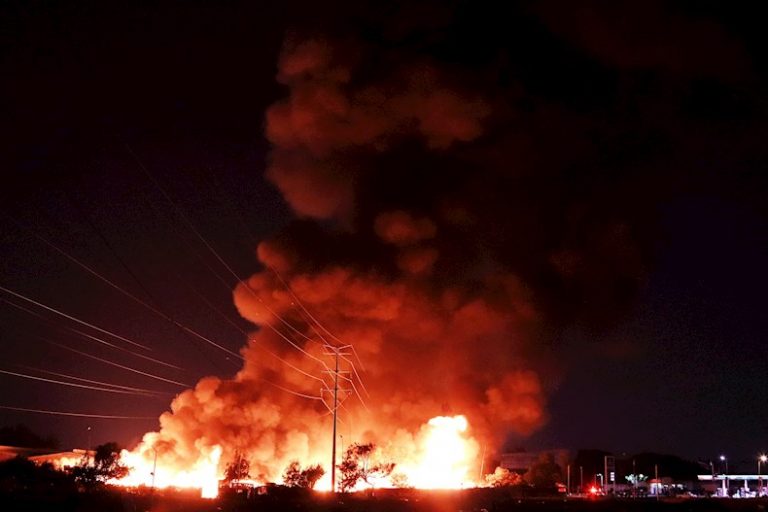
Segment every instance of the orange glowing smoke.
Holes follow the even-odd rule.
[[[232,378],[205,377],[173,400],[170,411],[161,415],[159,431],[147,434],[128,460],[142,476],[134,481],[149,485],[156,455],[155,486],[209,486],[238,455],[248,460],[252,480],[277,483],[291,461],[324,467],[329,480],[332,419],[319,391],[330,387],[328,345],[354,345],[354,354],[341,362],[345,400],[339,412],[343,443],[375,443],[380,462],[397,464],[391,477],[377,486],[400,484],[429,488],[454,488],[473,485],[479,472],[478,445],[496,447],[511,434],[526,436],[545,423],[545,387],[530,361],[542,323],[529,287],[503,260],[495,261],[485,244],[474,244],[471,211],[459,215],[451,199],[422,201],[412,207],[358,198],[370,161],[370,173],[378,174],[379,157],[405,138],[419,140],[428,152],[442,152],[480,137],[490,110],[486,102],[451,81],[450,74],[416,61],[390,78],[392,83],[364,85],[350,79],[363,61],[321,41],[290,42],[280,60],[279,80],[289,86],[291,96],[268,109],[266,133],[273,146],[265,176],[275,184],[297,216],[306,218],[256,247],[261,269],[239,283],[232,293],[236,309],[255,328],[240,352],[245,362]],[[331,229],[310,219],[322,219]]]
[[[347,380],[342,383],[350,392],[340,411],[340,430],[345,444],[374,442],[383,461],[396,463],[395,473],[405,485],[434,488],[452,488],[471,485],[479,470],[478,441],[495,448],[509,431],[527,435],[543,422],[544,393],[537,373],[526,369],[516,342],[533,319],[523,288],[512,275],[498,275],[486,279],[484,288],[461,286],[430,287],[423,274],[406,273],[398,280],[337,266],[312,273],[293,272],[288,251],[263,243],[258,254],[283,260],[285,286],[273,272],[265,271],[254,275],[235,289],[235,303],[242,315],[260,326],[242,352],[245,366],[231,379],[207,377],[173,399],[171,410],[160,417],[160,431],[146,434],[137,451],[142,462],[127,461],[144,475],[135,481],[150,486],[153,461],[157,452],[156,487],[199,485],[206,471],[208,482],[221,474],[239,452],[250,464],[250,478],[260,482],[279,482],[284,469],[295,459],[305,466],[319,464],[329,473],[331,445],[331,417],[318,396],[322,383],[308,376],[328,376],[321,362],[332,363],[324,353],[320,329],[310,324],[298,311],[291,290],[330,333],[342,340],[353,340],[356,353],[365,366],[357,365],[366,389],[356,380],[357,394]],[[357,380],[349,361],[341,362],[346,377]],[[212,453],[219,453],[215,476],[211,475]],[[293,337],[302,351],[287,343],[283,337]],[[288,329],[277,314],[297,331]],[[389,486],[393,482],[379,482],[377,486]]]

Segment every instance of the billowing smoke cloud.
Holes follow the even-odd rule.
[[[342,40],[315,38],[289,40],[279,60],[278,81],[287,87],[287,96],[267,110],[266,133],[272,147],[266,173],[298,218],[256,250],[264,269],[238,285],[233,296],[240,314],[259,327],[242,353],[246,364],[233,380],[205,379],[175,400],[172,412],[161,417],[162,431],[147,437],[165,456],[194,459],[200,451],[221,444],[226,461],[238,450],[250,459],[256,478],[275,479],[291,459],[323,463],[330,446],[330,420],[323,402],[332,362],[322,344],[350,344],[356,349],[342,363],[345,389],[340,431],[351,441],[373,441],[399,454],[431,416],[466,414],[474,436],[498,448],[507,435],[529,435],[546,422],[546,397],[558,375],[560,331],[574,325],[597,332],[625,310],[646,278],[650,205],[676,184],[659,178],[669,169],[653,164],[662,148],[672,147],[677,133],[656,129],[658,121],[611,119],[602,92],[583,99],[549,75],[551,64],[530,63],[523,51],[511,46],[499,51],[473,46],[472,63],[461,59],[464,40],[422,52],[380,39],[374,45],[353,37]],[[667,59],[632,46],[635,64],[667,68]],[[449,65],[424,55],[450,52],[457,56]],[[544,56],[557,45],[545,37]],[[417,40],[417,50],[433,43],[426,37]],[[586,117],[579,110],[586,104],[597,113]],[[605,48],[600,56],[609,61],[618,57]],[[592,39],[581,37],[586,48],[596,52]],[[525,91],[538,83],[540,92]]]
[[[457,141],[471,141],[481,134],[481,120],[488,115],[488,107],[476,96],[462,94],[443,83],[439,72],[428,64],[415,65],[409,69],[403,69],[387,83],[371,83],[356,85],[353,79],[356,68],[370,66],[364,55],[342,55],[327,42],[311,40],[288,44],[280,60],[278,80],[290,87],[291,93],[288,99],[273,106],[267,113],[267,137],[275,145],[267,177],[276,184],[298,215],[325,218],[351,215],[354,205],[356,184],[369,170],[355,166],[354,153],[359,152],[384,152],[400,139],[419,135],[430,148],[445,148]]]

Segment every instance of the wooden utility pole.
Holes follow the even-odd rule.
[[[331,492],[337,492],[336,485],[336,463],[337,429],[339,398],[339,391],[346,393],[346,389],[340,389],[339,384],[339,377],[340,373],[339,360],[340,356],[348,356],[351,352],[346,352],[350,347],[349,345],[341,346],[324,345],[326,355],[330,355],[334,357],[334,370],[330,371],[326,371],[326,373],[332,373],[333,377],[332,402],[330,409],[333,415],[332,440],[331,475]]]

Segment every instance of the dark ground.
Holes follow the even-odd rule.
[[[766,511],[768,500],[679,499],[675,500],[633,499],[621,500],[607,499],[519,498],[504,489],[480,489],[478,490],[437,492],[409,491],[391,493],[379,491],[373,496],[360,494],[345,496],[335,499],[325,496],[295,494],[256,496],[250,499],[240,495],[221,496],[218,500],[205,500],[190,492],[158,492],[154,496],[121,490],[84,494],[48,494],[44,492],[0,494],[0,510],[9,511],[106,512],[110,511],[195,512],[285,511],[354,512],[478,512],[486,511],[549,512],[561,511],[578,512],[693,512],[716,511],[731,512]]]

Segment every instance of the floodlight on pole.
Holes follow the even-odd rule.
[[[728,464],[727,457],[724,455],[720,455],[720,461],[724,463],[725,470],[724,475],[722,489],[723,487],[723,495],[727,497],[728,481]]]

